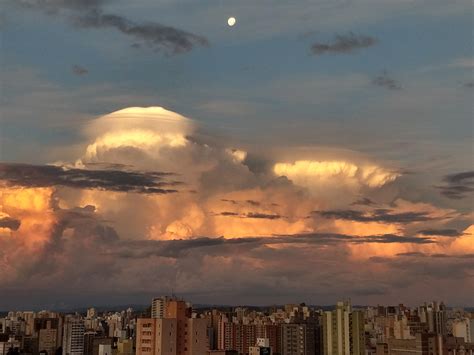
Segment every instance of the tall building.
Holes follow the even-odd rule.
[[[167,300],[165,307],[164,318],[139,318],[137,322],[137,332],[136,351],[137,355],[201,355],[207,352],[209,347],[207,337],[207,320],[199,318],[190,318],[191,314],[190,310],[184,301],[176,300]]]
[[[166,304],[169,300],[168,297],[164,296],[163,297],[155,298],[152,300],[151,309],[151,318],[164,318],[165,314]]]
[[[464,318],[462,319],[456,319],[453,323],[453,334],[455,337],[459,337],[463,338],[465,342],[469,343],[474,342],[474,341],[471,337],[473,333],[473,329],[471,329],[474,325],[474,319]]]
[[[315,328],[313,324],[295,323],[288,324],[282,324],[281,329],[281,353],[287,355],[311,355],[315,354]]]
[[[324,354],[329,355],[361,355],[365,354],[364,316],[361,311],[353,311],[350,302],[338,302],[335,310],[325,312],[323,316],[323,344]]]
[[[63,355],[83,355],[84,351],[84,336],[85,330],[84,323],[83,319],[76,317],[67,317],[64,322],[63,341]]]
[[[54,354],[60,345],[60,340],[61,336],[60,331],[60,318],[35,318],[33,324],[33,333],[38,339],[38,352],[45,351],[49,354]]]

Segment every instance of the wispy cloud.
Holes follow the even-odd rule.
[[[435,187],[440,190],[441,194],[448,198],[453,199],[461,199],[465,198],[473,192],[474,192],[474,171],[467,171],[448,175],[443,178],[445,185],[437,186]]]
[[[73,65],[71,71],[72,69],[73,74],[78,75],[76,76],[81,76],[85,75],[89,73],[88,69],[85,68],[85,67],[78,65]]]
[[[347,33],[349,34],[342,34],[336,35],[333,41],[325,43],[319,42],[314,43],[311,47],[311,51],[314,55],[331,54],[347,54],[352,53],[357,50],[370,47],[375,45],[378,41],[375,37],[364,35],[359,35],[352,32]]]
[[[0,163],[0,180],[10,186],[37,187],[63,186],[82,189],[94,189],[121,192],[131,192],[151,194],[165,194],[178,192],[173,187],[182,183],[175,181],[165,181],[165,178],[173,174],[158,172],[140,172],[116,170],[93,170],[70,168],[48,165],[38,165],[18,164]]]
[[[50,1],[36,0],[18,0],[17,4],[34,9],[39,9],[50,15],[65,15],[76,27],[83,28],[112,28],[123,34],[141,42],[158,51],[163,51],[167,53],[174,54],[189,52],[197,46],[208,46],[209,42],[205,37],[193,34],[174,27],[151,22],[147,23],[138,23],[120,15],[107,13],[103,11],[102,7],[106,2],[102,0],[74,0],[68,1],[54,0]]]
[[[391,90],[399,90],[402,88],[398,81],[397,81],[389,75],[389,74],[385,69],[381,74],[377,75],[372,81],[373,85]]]
[[[433,219],[428,212],[395,212],[389,209],[376,209],[371,212],[365,212],[356,210],[352,210],[347,210],[313,211],[313,213],[329,219],[337,219],[361,222],[375,222],[398,223],[407,223],[428,221]]]
[[[426,230],[422,230],[418,231],[418,233],[423,235],[430,236],[439,236],[454,237],[458,237],[463,235],[463,233],[455,229],[424,229]]]

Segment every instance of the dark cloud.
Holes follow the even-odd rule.
[[[364,197],[352,203],[351,205],[356,206],[356,205],[369,206],[375,205],[376,203],[370,199]]]
[[[239,245],[246,246],[251,249],[259,248],[265,245],[286,244],[302,244],[326,246],[337,244],[343,244],[347,243],[358,244],[385,243],[431,244],[436,242],[429,238],[392,235],[393,234],[378,235],[363,237],[340,234],[322,233],[311,233],[309,234],[303,234],[275,236],[253,237],[246,237],[227,239],[223,237],[214,238],[206,237],[202,237],[190,239],[155,241],[148,240],[134,241],[124,241],[117,245],[118,249],[112,252],[118,256],[124,258],[141,258],[154,256],[179,258],[187,254],[190,250],[201,249],[213,249],[212,254],[216,253],[220,255],[226,254],[226,247],[229,253],[235,252],[234,247]],[[207,251],[204,253],[209,253],[212,251]]]
[[[441,193],[444,196],[451,199],[462,199],[468,197],[474,190],[474,171],[467,171],[448,175],[443,178],[445,185],[439,186],[435,186]]]
[[[85,68],[79,65],[73,65],[72,67],[72,71],[75,75],[82,76],[88,74],[89,71]]]
[[[389,209],[376,209],[371,212],[366,212],[355,210],[343,210],[321,211],[313,211],[312,214],[317,214],[325,218],[347,220],[361,222],[375,222],[398,223],[406,223],[428,221],[433,219],[428,212],[405,212],[397,213]]]
[[[371,47],[377,43],[377,39],[373,37],[364,35],[358,35],[352,32],[342,35],[336,35],[333,41],[328,43],[314,43],[311,47],[312,53],[316,55],[320,55],[328,53],[333,54],[346,54],[351,53],[359,49]]]
[[[92,10],[75,18],[75,24],[80,27],[85,28],[113,28],[124,34],[135,38],[142,41],[148,46],[157,50],[163,50],[168,53],[177,54],[191,51],[196,46],[208,46],[209,44],[206,38],[172,27],[155,23],[137,24],[122,16],[110,14],[106,14],[99,10]]]
[[[0,228],[6,228],[10,229],[14,231],[18,230],[21,224],[21,221],[17,219],[9,217],[2,217],[4,218],[0,218]]]
[[[466,83],[465,82],[464,87],[471,89],[474,88],[474,81],[471,81]]]
[[[463,235],[463,233],[458,231],[455,229],[428,229],[424,230],[421,230],[417,232],[421,234],[428,236],[439,236],[454,237],[458,237]]]
[[[283,217],[277,214],[269,214],[253,212],[250,212],[246,214],[245,213],[244,218],[261,219],[268,219],[273,220],[283,218]]]
[[[222,202],[227,202],[233,204],[237,204],[237,201],[236,200],[226,199],[221,199]]]
[[[396,256],[413,257],[422,257],[426,256],[426,254],[419,252],[407,252],[403,253],[397,253]]]
[[[400,90],[401,88],[400,84],[394,79],[393,78],[389,76],[388,72],[384,70],[382,73],[377,76],[372,80],[372,84],[376,86],[385,88],[391,90]]]
[[[97,29],[106,28],[111,28],[142,42],[155,50],[162,51],[171,54],[176,54],[188,52],[197,46],[209,46],[208,40],[204,37],[187,32],[183,30],[153,22],[145,23],[136,23],[125,17],[120,15],[104,13],[102,7],[107,1],[95,0],[54,0],[50,1],[42,0],[19,0],[18,4],[28,7],[44,11],[49,14],[64,14],[65,9],[75,26],[82,28],[93,28]]]
[[[257,201],[253,200],[246,200],[247,203],[253,206],[260,206],[261,203]]]
[[[283,216],[276,214],[270,214],[255,212],[250,212],[242,214],[235,212],[225,211],[216,214],[214,214],[218,216],[229,217],[236,217],[240,218],[257,219],[265,219],[274,220],[284,218]]]
[[[18,164],[0,163],[0,180],[11,186],[41,187],[54,186],[64,186],[73,188],[106,190],[120,192],[129,192],[153,194],[164,194],[177,192],[177,190],[169,188],[182,183],[175,181],[164,181],[165,178],[173,174],[158,172],[142,172],[115,170],[103,170],[71,169],[59,166]]]
[[[235,212],[225,211],[223,212],[221,212],[216,215],[221,216],[227,217],[230,216],[235,217],[240,216],[240,214]]]

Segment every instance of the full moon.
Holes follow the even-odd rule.
[[[236,19],[233,17],[229,17],[227,22],[229,26],[234,26],[236,22]]]

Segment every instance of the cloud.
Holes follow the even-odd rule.
[[[18,230],[21,224],[21,221],[17,219],[9,217],[0,217],[0,228],[7,228],[14,231]]]
[[[165,194],[178,192],[173,187],[181,184],[176,181],[165,181],[164,179],[170,176],[170,173],[154,172],[138,172],[115,170],[93,170],[70,168],[61,166],[17,164],[11,163],[0,163],[1,181],[12,187],[41,187],[62,186],[80,189],[94,189],[118,192],[130,192],[152,194]]]
[[[389,209],[376,209],[371,212],[367,212],[356,210],[344,210],[322,211],[315,211],[313,212],[323,217],[333,219],[337,219],[361,222],[374,222],[397,223],[406,223],[430,221],[434,218],[431,217],[429,212],[404,212],[398,213]]]
[[[359,164],[354,162],[339,160],[329,160],[325,161],[309,160],[298,160],[291,163],[281,162],[276,163],[273,168],[274,173],[279,176],[285,176],[298,185],[310,188],[315,185],[318,185],[327,180],[334,180],[341,179],[345,183],[352,185],[365,185],[372,188],[380,187],[395,180],[400,174],[372,164]]]
[[[464,87],[471,89],[474,88],[474,81],[469,81],[471,82],[466,82],[464,85]]]
[[[366,206],[371,206],[377,204],[374,201],[366,197],[364,197],[362,198],[357,200],[352,203],[351,205],[355,206],[359,205]]]
[[[400,84],[394,79],[393,78],[389,76],[388,72],[384,70],[382,73],[377,76],[372,80],[372,84],[376,86],[385,88],[391,90],[400,90],[401,88]]]
[[[193,120],[159,107],[144,108],[134,107],[96,118],[83,129],[84,143],[61,165],[35,165],[3,163],[0,167],[3,178],[0,194],[2,215],[22,222],[16,230],[6,229],[0,235],[0,283],[5,294],[32,295],[45,288],[61,288],[61,292],[47,297],[72,300],[77,294],[99,300],[134,297],[128,290],[132,289],[147,302],[151,294],[174,290],[192,301],[229,302],[237,298],[258,304],[258,295],[249,291],[257,287],[265,289],[264,303],[270,298],[276,302],[305,297],[331,302],[339,295],[350,295],[361,301],[378,300],[375,290],[382,289],[390,300],[407,296],[411,300],[428,295],[439,288],[448,289],[469,283],[467,255],[472,254],[472,231],[460,227],[465,222],[452,210],[441,209],[428,203],[406,201],[399,198],[401,180],[393,177],[399,173],[352,152],[327,153],[288,148],[260,153],[229,146],[229,142],[207,138],[201,127]],[[422,264],[427,262],[430,270],[437,271],[436,261],[458,275],[455,281],[444,273],[438,280],[421,285],[411,274],[423,275]],[[448,238],[433,234],[432,230],[447,231],[455,226],[461,235]],[[466,296],[461,293],[449,296],[449,300],[465,302]],[[178,193],[150,193],[155,188],[180,191]],[[284,164],[285,175],[277,174],[274,167],[279,163]],[[465,176],[452,176],[450,182],[465,181]],[[405,266],[398,263],[408,259],[411,265]],[[361,210],[350,208],[355,203]],[[434,257],[443,254],[450,257]]]
[[[463,235],[463,233],[455,229],[424,229],[426,230],[422,230],[418,231],[418,233],[423,235],[430,236],[439,236],[454,237],[458,237]]]
[[[314,55],[331,54],[347,54],[355,52],[355,51],[363,48],[367,48],[375,45],[378,41],[377,39],[371,36],[362,35],[358,35],[352,32],[347,33],[349,34],[344,34],[336,35],[333,41],[326,43],[316,42],[311,46],[311,50]]]
[[[474,190],[474,171],[467,171],[448,175],[443,178],[445,185],[439,186],[435,186],[441,193],[444,196],[451,199],[463,199],[469,196]]]
[[[88,74],[89,71],[85,68],[79,65],[73,65],[72,67],[72,71],[75,75],[80,76],[82,76]]]
[[[176,54],[188,52],[196,47],[209,45],[208,41],[205,37],[193,34],[170,26],[166,26],[158,23],[136,23],[125,17],[120,15],[105,13],[102,8],[106,1],[98,0],[87,0],[83,1],[79,0],[64,1],[60,0],[47,1],[41,0],[20,0],[18,3],[23,6],[44,11],[49,14],[60,15],[64,15],[64,9],[69,13],[69,18],[76,27],[83,28],[112,28],[125,35],[141,41],[146,45],[155,50],[171,54]]]

